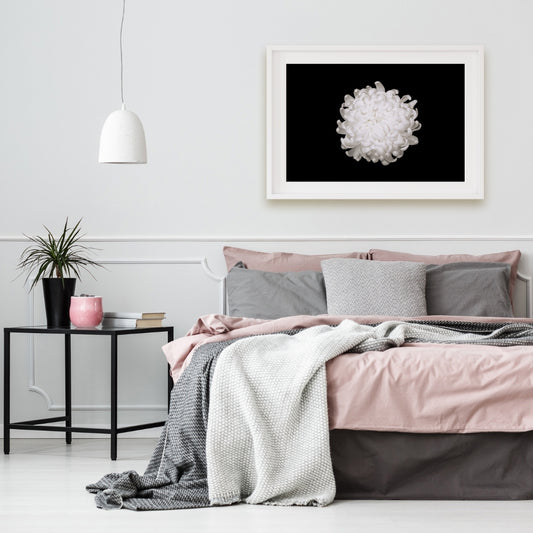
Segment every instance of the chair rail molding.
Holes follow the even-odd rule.
[[[529,242],[533,241],[533,235],[522,234],[516,235],[505,235],[489,234],[485,235],[445,234],[404,234],[376,235],[288,235],[224,235],[200,236],[166,235],[126,235],[84,236],[80,241],[98,243],[119,243],[152,242],[213,243],[260,242],[323,242],[327,241],[340,242],[358,241],[365,242],[398,241],[468,241],[520,241]],[[24,243],[29,242],[26,237],[18,235],[0,235],[0,242]]]

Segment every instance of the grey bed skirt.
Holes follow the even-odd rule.
[[[456,500],[461,499],[484,500],[500,500],[533,499],[533,432],[512,433],[432,434],[337,430],[330,431],[331,454],[337,487],[336,499],[385,499]]]

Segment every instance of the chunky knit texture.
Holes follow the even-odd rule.
[[[326,389],[325,361],[346,351],[353,343],[354,337],[346,334],[354,327],[354,322],[345,322],[336,328],[321,325],[292,336],[282,334],[245,338],[228,347],[220,356],[215,370],[211,393],[206,449],[207,455],[209,498],[213,505],[224,505],[242,501],[254,504],[264,503],[284,505],[326,505],[335,498],[335,485],[330,457]]]

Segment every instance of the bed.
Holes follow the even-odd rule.
[[[240,502],[286,505],[326,505],[334,499],[533,499],[533,319],[513,317],[512,298],[521,252],[515,251],[479,256],[454,255],[426,257],[379,250],[332,256],[305,256],[298,254],[268,254],[226,247],[228,314],[201,317],[186,336],[163,347],[175,382],[169,419],[145,473],[111,473],[87,488],[96,494],[97,505],[104,508],[161,509],[225,505]]]

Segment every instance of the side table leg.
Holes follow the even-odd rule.
[[[113,334],[111,336],[111,460],[116,460],[117,456],[117,379],[118,371],[117,350],[117,335]]]
[[[170,365],[167,365],[168,381],[167,389],[168,387],[167,396],[167,414],[169,413],[170,407],[171,394],[174,384],[173,379],[170,373]]]
[[[170,373],[170,365],[168,365],[168,370],[167,368],[168,376],[168,380],[167,389],[168,387],[167,396],[167,413],[169,412],[170,406],[170,402],[171,392],[173,388],[174,384],[173,379]],[[173,341],[173,326],[167,333],[167,342],[169,343]]]
[[[4,440],[4,454],[10,454],[10,332],[4,330],[4,418],[3,422],[4,426],[4,430],[3,434]]]
[[[71,444],[72,440],[72,432],[69,430],[72,426],[72,415],[71,392],[71,334],[65,334],[65,414],[66,422],[65,420],[66,432],[66,444]]]

